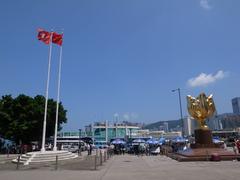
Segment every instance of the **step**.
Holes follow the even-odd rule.
[[[48,159],[32,159],[31,162],[42,162],[40,161],[44,162],[51,161],[56,161],[56,158],[50,158]],[[77,157],[75,156],[70,156],[66,157],[58,158],[58,160],[72,159]]]
[[[77,155],[67,151],[51,151],[47,152],[43,152],[45,153],[37,152],[32,152],[25,154],[23,154],[20,158],[19,164],[20,163],[26,165],[30,163],[36,163],[47,162],[51,162],[56,161],[56,156],[58,156],[58,160],[63,160],[72,159],[78,157]],[[17,163],[17,158],[11,161],[14,163]]]
[[[52,157],[37,157],[37,158],[35,157],[32,159],[37,160],[56,160],[56,157],[54,156]],[[71,158],[76,156],[74,155],[70,155],[66,156],[62,156],[58,157],[59,160],[65,158]]]

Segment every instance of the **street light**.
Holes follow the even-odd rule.
[[[79,138],[78,151],[79,155],[81,155],[81,129],[79,129]]]
[[[183,126],[184,126],[183,120],[182,109],[181,99],[181,95],[180,88],[175,89],[171,91],[173,92],[178,91],[179,100],[180,112],[181,117],[182,129],[182,136],[184,136],[184,130]]]

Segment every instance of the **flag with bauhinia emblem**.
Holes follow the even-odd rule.
[[[62,44],[63,38],[63,34],[58,34],[55,32],[53,32],[52,42],[61,46]]]
[[[42,29],[38,29],[38,40],[39,40],[45,43],[45,44],[49,44],[50,42],[51,37],[51,33]]]

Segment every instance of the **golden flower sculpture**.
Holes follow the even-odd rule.
[[[204,93],[202,93],[196,98],[195,98],[189,95],[187,97],[187,101],[188,111],[191,116],[198,121],[199,124],[201,129],[208,129],[208,128],[205,122],[206,118],[209,118],[214,115],[215,111],[216,111],[214,102],[211,94],[208,98]]]

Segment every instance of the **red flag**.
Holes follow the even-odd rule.
[[[50,43],[51,33],[46,31],[42,29],[38,29],[38,40],[39,40],[45,43],[45,44],[49,44]]]
[[[63,38],[63,34],[58,34],[55,32],[53,32],[52,42],[61,46],[62,44]]]

